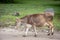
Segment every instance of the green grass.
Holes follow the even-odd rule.
[[[10,25],[15,25],[15,23],[16,17],[11,15],[4,15],[0,17],[0,23],[2,24],[0,24],[3,28],[4,26],[7,27]]]
[[[60,20],[55,17],[53,21],[55,29],[58,30],[60,30]]]
[[[60,17],[60,16],[57,15],[60,15],[60,8],[59,10],[60,7],[58,6],[52,6],[53,4],[57,4],[55,5],[60,4],[59,2],[48,2],[50,3],[46,2],[42,3],[44,2],[35,2],[37,1],[33,2],[31,1],[29,2],[23,2],[26,4],[0,4],[0,22],[1,22],[6,25],[3,26],[10,24],[13,25],[11,24],[15,24],[15,20],[17,16],[15,16],[14,17],[15,12],[19,12],[20,14],[20,16],[18,16],[20,18],[30,14],[34,14],[43,12],[46,8],[54,8],[55,12],[55,13],[54,22],[53,20],[55,28],[59,30],[60,30],[60,22],[58,17]],[[51,6],[51,4],[52,4],[52,5]]]

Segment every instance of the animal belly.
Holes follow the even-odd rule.
[[[36,25],[37,27],[41,27],[44,26],[44,23],[37,23]]]

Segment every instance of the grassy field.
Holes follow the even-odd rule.
[[[15,12],[19,12],[20,14],[20,16],[18,16],[20,18],[30,14],[42,13],[46,8],[53,8],[55,12],[54,21],[53,20],[55,28],[59,30],[60,30],[60,17],[59,19],[60,15],[60,11],[59,13],[60,9],[59,10],[60,6],[57,4],[60,4],[60,2],[58,0],[57,2],[55,1],[46,2],[44,1],[38,2],[40,1],[35,2],[37,1],[33,1],[27,2],[29,1],[24,1],[20,4],[0,4],[0,22],[1,24],[0,25],[8,26],[9,25],[14,25],[15,24],[15,20],[17,16],[15,16],[14,17]]]

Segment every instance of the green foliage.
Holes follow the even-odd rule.
[[[14,16],[8,15],[4,15],[0,17],[0,26],[4,26],[2,27],[6,26],[4,27],[11,25],[15,25],[15,23],[16,17]]]
[[[60,30],[60,1],[55,1],[57,0],[53,1],[55,0],[51,1],[53,0],[49,1],[51,0],[46,1],[46,0],[45,1],[41,0],[12,0],[16,2],[16,3],[20,3],[18,4],[0,4],[0,22],[1,22],[6,25],[3,26],[8,25],[14,25],[15,24],[15,20],[17,16],[15,16],[14,17],[15,12],[19,12],[20,16],[18,16],[20,18],[30,14],[34,14],[43,12],[46,8],[53,8],[55,12],[54,20],[54,24],[56,29]],[[9,3],[9,2],[8,1],[8,3]]]
[[[60,20],[56,18],[55,17],[53,23],[54,21],[54,25],[55,29],[60,30]]]

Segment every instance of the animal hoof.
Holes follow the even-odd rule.
[[[52,36],[54,33],[51,33]]]
[[[37,37],[37,35],[34,35],[34,37]]]
[[[48,37],[50,34],[49,32]]]
[[[23,37],[26,37],[26,35],[23,35]]]

